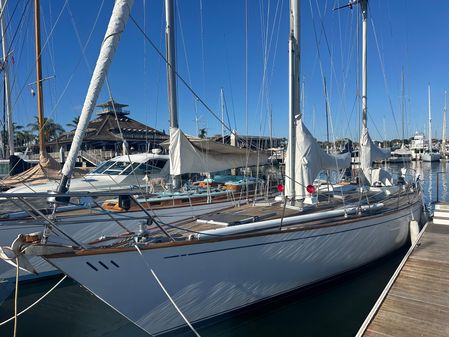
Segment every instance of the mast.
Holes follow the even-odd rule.
[[[326,137],[327,143],[328,145],[330,141],[329,132],[329,113],[328,108],[329,108],[327,92],[327,86],[326,77],[324,77],[324,88],[325,104],[326,122]]]
[[[224,93],[223,88],[220,88],[220,98],[221,116],[221,129],[222,141],[223,145],[225,143],[224,138],[224,102]]]
[[[428,138],[429,144],[428,143],[429,149],[429,153],[432,153],[432,136],[431,117],[431,104],[430,99],[431,101],[430,94],[430,82],[428,85],[428,118],[429,116],[428,125],[429,134]]]
[[[89,86],[83,106],[79,121],[76,129],[71,147],[62,171],[62,176],[60,184],[58,188],[58,192],[62,193],[68,190],[68,183],[72,173],[79,150],[80,150],[85,131],[89,122],[92,113],[95,107],[97,100],[120,39],[121,35],[124,30],[132,8],[134,0],[116,0],[114,6],[110,20],[106,32]]]
[[[441,144],[442,149],[441,150],[443,155],[447,154],[446,153],[446,119],[447,107],[446,100],[447,92],[445,89],[444,100],[444,105],[443,118],[443,122],[442,141],[442,146]]]
[[[165,0],[166,20],[166,42],[167,64],[167,72],[168,94],[168,105],[170,120],[170,128],[179,128],[178,121],[177,101],[176,82],[176,75],[175,52],[175,42],[174,23],[173,4],[173,0]]]
[[[9,71],[8,58],[8,50],[6,29],[5,24],[4,16],[5,10],[5,6],[6,4],[4,0],[0,0],[1,16],[0,20],[0,24],[2,43],[2,52],[3,56],[2,65],[4,80],[5,98],[6,118],[5,124],[7,125],[8,135],[8,142],[9,156],[14,155],[14,134],[12,118],[12,111],[10,89]]]
[[[288,158],[288,162],[286,166],[286,189],[289,195],[285,196],[292,200],[295,198],[295,154],[296,140],[295,133],[296,117],[300,116],[299,105],[299,73],[300,49],[299,45],[300,31],[300,0],[290,0],[290,23],[289,46],[289,118],[288,141],[288,150],[287,154]]]
[[[405,137],[404,122],[405,124],[405,101],[404,92],[405,94],[404,85],[404,67],[402,67],[402,98],[401,102],[402,122],[402,147],[404,147]]]
[[[362,127],[363,129],[367,128],[367,68],[367,19],[368,15],[367,10],[367,0],[360,0],[361,9],[362,15]]]
[[[35,38],[36,60],[36,81],[37,89],[38,111],[38,116],[39,138],[39,151],[40,157],[46,157],[45,149],[44,136],[44,111],[43,104],[42,81],[42,76],[41,53],[40,28],[40,0],[34,0],[35,10]]]

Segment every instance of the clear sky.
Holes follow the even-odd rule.
[[[220,87],[224,90],[228,113],[224,121],[241,134],[270,135],[269,111],[272,110],[272,131],[274,136],[287,136],[288,94],[288,48],[289,0],[175,0],[177,63],[179,73],[215,112],[220,116]],[[368,96],[369,126],[374,139],[400,138],[402,133],[401,100],[401,71],[405,73],[405,133],[408,138],[416,131],[425,131],[427,119],[427,86],[430,81],[432,90],[433,136],[441,137],[444,91],[449,85],[449,65],[448,61],[449,39],[447,21],[449,1],[369,0],[368,67]],[[304,121],[319,140],[326,140],[325,101],[323,91],[323,75],[326,79],[331,117],[330,138],[358,138],[359,112],[357,98],[357,78],[360,72],[360,11],[358,7],[336,11],[331,9],[346,2],[331,0],[302,0],[301,5],[301,80],[304,86]],[[44,82],[45,115],[54,119],[64,126],[80,113],[91,75],[113,6],[113,0],[41,0],[43,59],[43,75],[56,77]],[[167,94],[164,62],[147,42],[133,22],[129,21],[110,69],[109,79],[112,95],[116,101],[128,104],[132,117],[159,129],[168,130]],[[33,1],[18,0],[7,3],[8,35],[14,61],[12,65],[14,122],[24,125],[31,122],[36,114],[36,97],[29,92],[35,87]],[[207,128],[209,136],[222,132],[219,122],[196,101],[182,83],[178,81],[180,127],[190,134],[197,134],[197,128]],[[163,0],[136,0],[131,14],[154,43],[165,53]],[[105,101],[110,94],[104,88],[98,103]]]

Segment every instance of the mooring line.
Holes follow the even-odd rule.
[[[157,282],[168,298],[180,315],[181,316],[192,331],[197,337],[201,337],[200,335],[195,329],[179,308],[161,282],[154,271],[144,257],[141,251],[137,245],[135,245],[135,247],[142,258],[144,262],[150,270],[150,271]]]
[[[59,284],[67,278],[67,275],[66,275],[59,281],[49,290],[41,297],[35,302],[23,310],[12,317],[0,323],[0,327],[1,326],[11,321],[12,320],[16,320],[18,316],[22,315],[24,313],[33,307],[37,304],[53,291]],[[17,302],[18,301],[15,301],[15,305]],[[17,277],[16,280],[18,279]],[[17,280],[16,283],[17,285]]]

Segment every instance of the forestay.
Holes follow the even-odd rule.
[[[252,151],[203,139],[195,138],[187,138],[179,128],[171,128],[170,133],[170,144],[169,148],[170,162],[170,175],[178,175],[186,173],[213,172],[240,167],[246,167],[265,164],[268,160],[268,153]]]
[[[335,155],[327,154],[320,146],[300,118],[297,122],[295,132],[296,136],[295,159],[295,195],[296,199],[302,199],[308,195],[306,188],[308,185],[313,184],[314,179],[318,176],[319,172],[323,170],[340,170],[349,167],[351,163],[350,153]],[[286,191],[287,196],[292,191]],[[289,184],[286,184],[286,189],[288,189]],[[287,166],[289,162],[287,159]],[[288,180],[290,177],[286,177]]]

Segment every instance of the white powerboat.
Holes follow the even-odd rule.
[[[135,188],[141,188],[145,190],[146,182],[144,178],[168,177],[170,164],[168,155],[164,155],[157,152],[153,153],[148,153],[134,154],[116,157],[99,164],[95,170],[80,178],[75,178],[71,180],[69,191],[98,191],[129,190]],[[45,192],[57,190],[58,182],[49,182],[47,183],[32,185],[28,184],[10,189],[5,193],[16,193]]]

